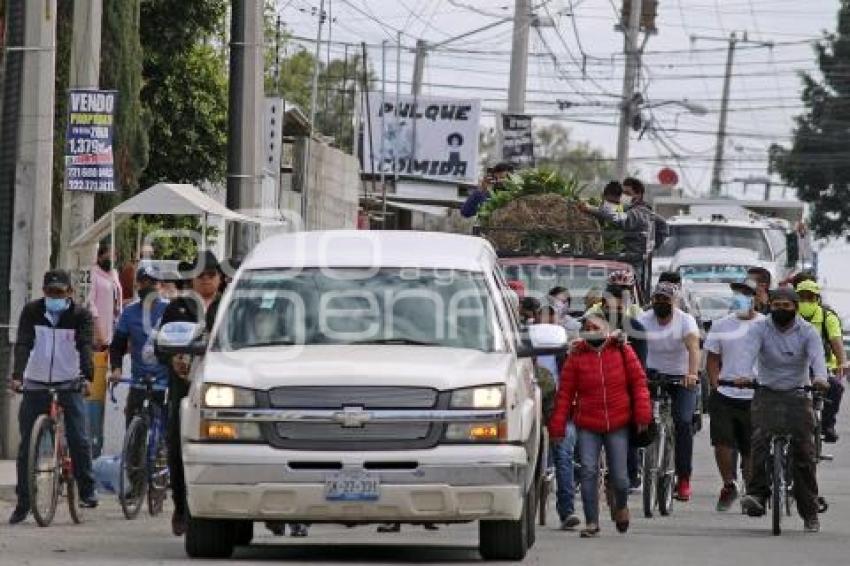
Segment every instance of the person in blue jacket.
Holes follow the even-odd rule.
[[[128,395],[125,413],[127,425],[142,408],[145,396],[144,379],[154,377],[155,401],[163,407],[169,378],[167,369],[155,356],[150,338],[153,330],[157,327],[169,302],[160,297],[158,291],[160,276],[154,266],[146,265],[138,269],[136,277],[138,300],[125,308],[121,315],[110,346],[110,357],[111,369],[110,382],[117,382],[121,379],[123,355],[129,347],[131,359],[131,387]]]
[[[479,189],[474,190],[468,197],[461,208],[461,215],[466,218],[471,218],[475,216],[482,204],[488,200],[493,192],[496,192],[501,189],[507,176],[515,171],[515,167],[512,163],[502,162],[488,169]]]

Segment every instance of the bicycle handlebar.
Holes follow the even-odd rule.
[[[718,381],[718,385],[722,386],[738,388],[739,389],[769,389],[755,380],[744,383],[740,383],[733,380],[721,380]],[[819,392],[819,389],[811,385],[803,385],[783,392],[803,391],[806,392]]]

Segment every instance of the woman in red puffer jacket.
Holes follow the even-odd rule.
[[[562,371],[554,412],[549,424],[550,439],[555,443],[563,439],[567,422],[573,420],[578,430],[578,448],[581,464],[581,490],[586,526],[581,534],[583,538],[595,537],[599,533],[598,464],[601,449],[604,444],[608,463],[609,481],[614,493],[615,508],[614,517],[618,532],[626,532],[629,526],[627,457],[631,424],[635,424],[639,429],[645,429],[651,421],[651,408],[645,373],[635,352],[616,335],[611,335],[608,323],[604,318],[589,316],[584,319],[582,338],[574,344]]]

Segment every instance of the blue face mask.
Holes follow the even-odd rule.
[[[741,294],[734,294],[732,302],[732,309],[735,314],[743,316],[747,315],[753,307],[754,302],[754,298],[752,297]]]
[[[48,312],[56,314],[63,312],[69,308],[70,302],[67,298],[55,298],[45,297],[45,305]]]

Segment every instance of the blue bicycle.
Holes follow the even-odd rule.
[[[154,386],[156,377],[149,377],[144,380],[145,395],[141,411],[133,417],[126,431],[121,458],[121,468],[118,493],[123,513],[128,520],[136,519],[146,498],[149,512],[153,517],[162,511],[170,481],[167,452],[165,407],[156,400]],[[110,391],[114,403],[114,393]]]

